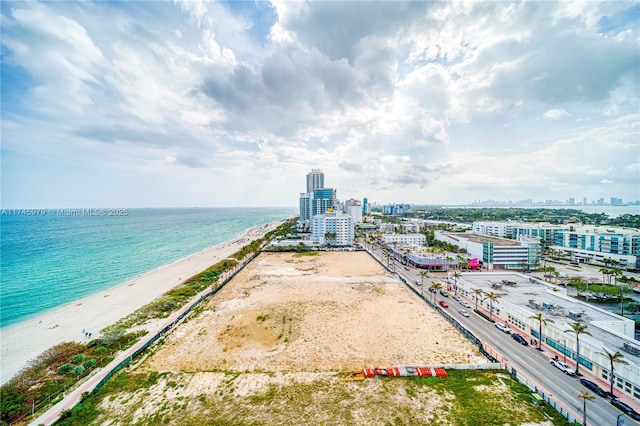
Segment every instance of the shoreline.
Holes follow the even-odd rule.
[[[250,242],[263,236],[268,232],[280,225],[282,220],[249,228],[241,235],[233,239],[189,255],[173,262],[159,267],[109,288],[71,302],[17,323],[9,325],[0,329],[0,356],[1,360],[0,377],[0,384],[5,384],[45,350],[62,342],[74,341],[85,343],[100,336],[100,330],[110,325],[156,299],[183,282],[221,260],[231,255]],[[90,337],[84,333],[91,333]]]

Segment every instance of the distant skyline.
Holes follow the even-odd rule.
[[[2,36],[1,207],[159,207],[296,206],[308,171],[321,168],[340,200],[366,197],[380,204],[395,203],[461,205],[480,200],[591,200],[619,198],[629,203],[640,199],[640,2],[338,2],[250,2],[193,0],[165,2],[138,1],[86,2],[0,2]]]

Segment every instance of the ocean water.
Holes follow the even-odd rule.
[[[26,211],[3,210],[0,225],[0,327],[18,322],[48,310],[119,284],[139,275],[182,258],[211,246],[219,244],[239,236],[248,228],[288,218],[297,213],[295,208],[194,208],[190,209],[132,209],[114,210],[78,209]]]

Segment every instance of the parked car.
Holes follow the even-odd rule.
[[[447,292],[443,290],[440,290],[440,294],[444,297],[448,297],[449,296]]]
[[[511,337],[519,343],[523,345],[528,346],[529,343],[527,341],[524,337],[516,333],[512,333],[511,336]]]
[[[612,405],[617,408],[630,417],[635,420],[640,420],[640,413],[636,412],[633,408],[626,404],[620,401],[615,399],[611,399],[610,401],[611,405]]]
[[[506,333],[510,333],[511,331],[507,325],[503,323],[498,322],[494,324],[498,329]]]
[[[463,309],[459,309],[458,312],[465,317],[469,317],[469,313],[465,310]]]
[[[440,302],[439,300],[439,305],[443,307],[444,308],[448,308],[448,304],[445,302],[441,300]]]
[[[560,361],[554,358],[553,357],[550,361],[551,364],[562,371],[566,374],[571,376],[575,376],[575,372],[569,365],[562,361]]]
[[[421,286],[422,285],[420,280],[415,280],[415,284],[418,286]]]
[[[581,379],[580,381],[582,385],[593,392],[602,397],[607,397],[609,393],[605,391],[601,388],[595,383],[589,380],[585,379]]]

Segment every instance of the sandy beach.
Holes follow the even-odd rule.
[[[278,226],[280,221],[269,224],[255,227],[248,230],[241,236],[233,240],[206,249],[154,270],[111,288],[72,302],[22,322],[5,327],[0,330],[0,380],[3,385],[26,366],[27,362],[35,358],[45,350],[61,342],[72,341],[84,342],[100,336],[100,330],[112,324],[162,295],[172,288],[182,283],[187,279],[232,254],[251,241],[261,237],[266,233]],[[93,333],[91,337],[85,336],[87,332]]]

